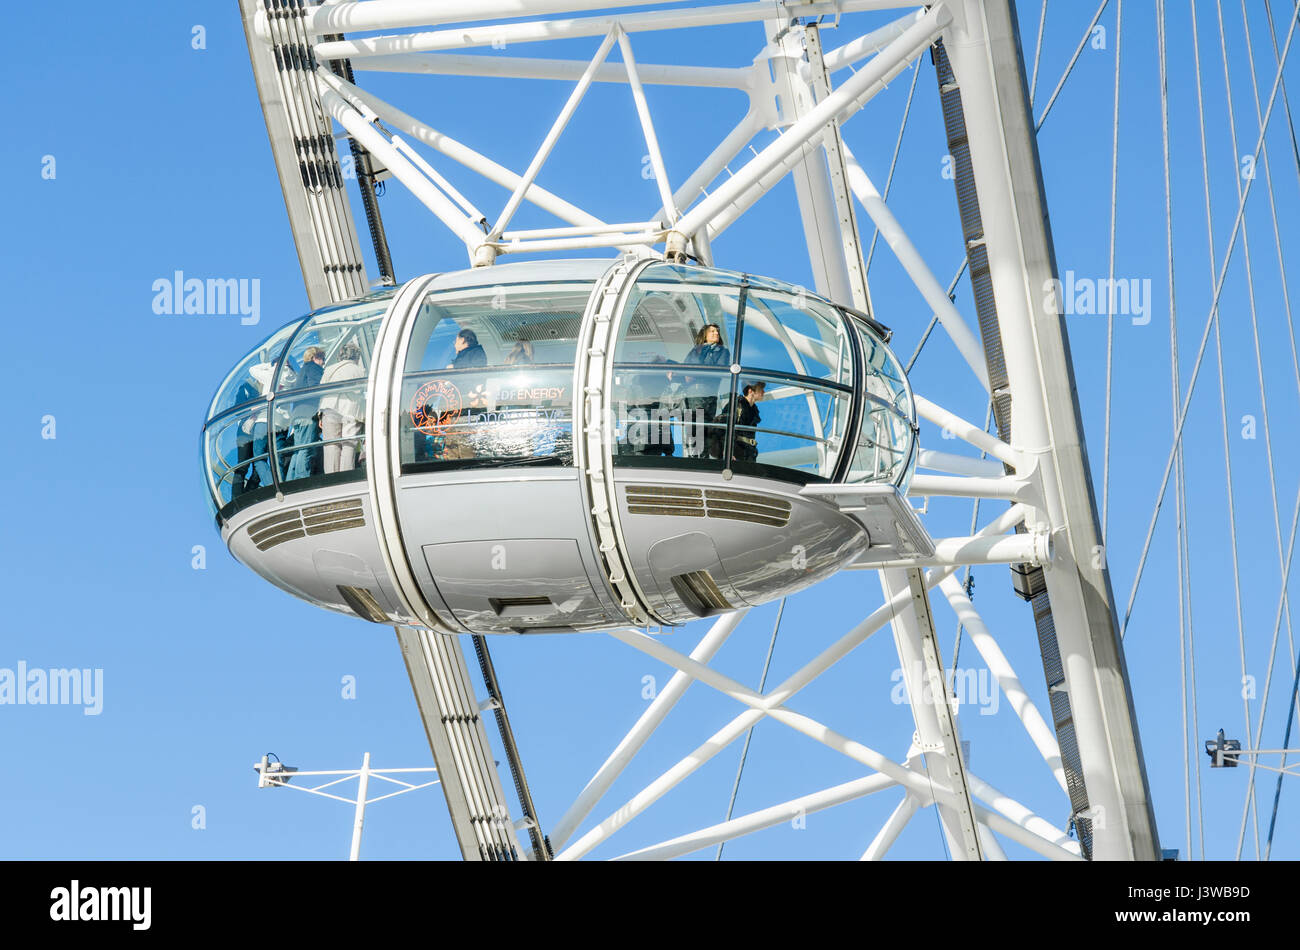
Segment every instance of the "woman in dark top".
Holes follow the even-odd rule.
[[[713,423],[717,410],[719,385],[724,379],[717,375],[689,376],[685,377],[685,403],[686,407],[685,434],[685,454],[689,457],[709,458],[706,423]],[[695,336],[695,344],[683,361],[687,364],[715,367],[731,367],[731,352],[722,342],[722,331],[719,325],[710,323],[703,326]]]

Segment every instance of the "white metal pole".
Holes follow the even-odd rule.
[[[903,799],[891,814],[863,854],[860,861],[880,861],[892,846],[920,805],[920,799],[910,792],[906,792]]]
[[[826,157],[837,144],[829,129],[820,137],[827,142],[827,154],[816,148],[805,149],[790,169],[817,294],[848,304],[865,311],[869,310],[864,287],[854,284],[848,264],[848,253],[860,255],[855,234],[850,236],[851,247],[846,247]],[[755,69],[755,95],[765,104],[770,127],[780,129],[794,124],[815,106],[825,76],[815,75],[822,65],[815,54],[817,39],[812,29],[790,29],[789,18],[777,15],[765,21],[769,47],[755,63],[760,66],[766,57],[767,69]],[[846,202],[851,198],[846,192],[842,195]]]
[[[845,145],[844,152],[850,186],[864,209],[879,229],[880,233],[947,333],[986,391],[990,388],[987,365],[982,345],[943,288],[850,150]]]
[[[788,129],[783,135],[752,159],[734,176],[683,216],[675,229],[688,236],[710,223],[713,218],[769,172],[801,160],[800,149],[824,133],[826,126],[842,112],[855,110],[877,93],[892,74],[903,68],[933,42],[950,18],[945,6],[934,7],[877,55],[873,60]]]
[[[594,58],[575,87],[538,150],[520,182],[511,195],[492,229],[491,236],[494,240],[504,231],[523,199],[523,195],[533,182],[592,82],[595,70],[604,62],[615,41],[615,32],[611,30],[599,47]]]
[[[323,71],[320,78],[355,105],[363,105],[374,113],[383,121],[409,134],[455,161],[501,186],[510,189],[516,188],[522,179],[519,175],[481,154],[356,86]],[[525,192],[526,200],[575,226],[600,226],[602,221],[534,183]]]
[[[699,197],[706,194],[705,189],[745,147],[762,128],[762,120],[758,110],[751,104],[750,109],[713,151],[676,191],[673,198],[674,207],[686,208]]]
[[[590,10],[651,5],[659,0],[387,0],[379,4],[371,0],[344,0],[344,2],[326,3],[309,7],[305,15],[306,27],[311,34],[360,32],[502,18],[549,15]]]
[[[1011,798],[978,777],[968,772],[967,775],[973,795],[1024,830],[1037,837],[1075,854],[1079,853],[1079,843],[1070,839],[1067,833],[1048,822],[1017,801]]]
[[[908,571],[897,569],[879,570],[879,582],[887,600],[907,594],[909,608],[898,611],[892,622],[893,637],[900,666],[897,672],[905,686],[909,709],[916,726],[917,743],[925,750],[924,771],[931,781],[959,783],[963,765],[960,760],[960,739],[949,703],[949,690],[942,676],[941,658],[934,649],[927,649],[926,638],[933,644],[934,634],[929,612],[929,592],[925,589],[923,597],[913,598]],[[966,802],[964,793],[936,803],[953,860],[979,860],[972,803]]]
[[[1023,450],[1030,450],[1045,492],[1045,504],[1034,519],[1057,534],[1056,557],[1046,579],[1090,808],[1101,808],[1105,827],[1094,827],[1094,857],[1101,859],[1158,859],[1158,841],[1106,568],[1098,559],[1096,519],[1060,309],[1043,305],[1056,272],[1045,218],[1033,123],[1027,112],[1010,0],[958,0],[962,14],[945,43],[962,96],[962,103],[979,199],[1004,355],[1013,398],[1012,439]]]
[[[824,54],[824,66],[832,73],[844,68],[882,49],[899,36],[916,20],[924,15],[924,10],[919,9],[914,13],[898,19],[881,28],[877,29]]]
[[[370,773],[370,752],[365,752],[363,758],[363,762],[359,775],[358,793],[349,861],[359,861],[360,846],[367,798]]]
[[[555,825],[550,835],[554,848],[561,848],[650,736],[680,699],[692,681],[686,673],[676,672],[662,691],[658,692],[649,706],[587,784],[572,805]],[[691,657],[701,662],[708,663],[738,626],[748,611],[739,611],[719,618],[692,652]]]
[[[359,112],[332,89],[323,89],[320,97],[323,108],[385,165],[436,216],[472,250],[482,238],[482,233],[458,207],[426,178]]]
[[[995,478],[1004,476],[1004,469],[1002,465],[994,461],[921,448],[918,452],[918,468],[958,475]]]
[[[1014,468],[1019,468],[1024,465],[1024,460],[1019,452],[997,438],[987,433],[980,427],[935,404],[918,394],[914,393],[914,402],[918,415],[946,430],[955,436]]]
[[[443,75],[484,76],[503,78],[577,81],[588,66],[588,61],[508,56],[504,57],[449,53],[418,53],[356,57],[350,61],[355,70]],[[638,63],[638,74],[643,83],[655,85],[748,89],[752,67],[706,67]],[[593,82],[629,83],[627,71],[619,64],[606,63],[597,68]]]
[[[456,203],[472,221],[481,225],[486,223],[486,216],[443,176],[409,145],[398,136],[394,135],[391,140],[393,145],[405,156],[440,189]]]
[[[809,814],[863,797],[896,785],[892,779],[879,773],[871,775],[781,803],[746,815],[619,856],[618,860],[666,860],[681,856],[724,841],[728,841],[791,820],[796,816]]]
[[[986,860],[1001,861],[1008,861],[1007,856],[993,833],[985,823],[981,822],[977,828]]]
[[[1068,795],[1068,789],[1061,759],[1058,741],[1052,729],[1032,701],[999,645],[974,607],[958,579],[950,576],[939,585],[969,637],[989,668],[1038,751],[1054,774],[1058,784]]]
[[[764,20],[773,14],[772,2],[759,2],[723,4],[714,6],[535,21],[457,28],[316,43],[314,47],[318,60],[349,59],[356,57],[478,47],[504,44],[508,45],[604,35],[617,24],[630,32],[698,28]],[[833,15],[859,10],[882,9],[913,5],[895,0],[827,0],[799,4],[799,16]],[[346,33],[354,30],[336,29],[329,32]]]
[[[1049,561],[1050,539],[1046,534],[1035,535],[1026,533],[996,537],[963,537],[936,539],[934,543],[935,551],[934,555],[858,563],[848,566],[847,570],[882,570],[898,568],[931,567],[953,567],[982,564],[1008,564],[1029,563],[1038,565]]]
[[[992,477],[955,477],[917,474],[909,484],[908,495],[920,497],[961,497],[1033,502],[1036,495],[1033,483],[1027,479],[1010,476]]]
[[[674,203],[666,169],[630,42],[626,33],[619,27],[617,35],[632,94],[644,136],[656,182],[663,205],[664,223],[670,226],[676,221],[679,215]]]

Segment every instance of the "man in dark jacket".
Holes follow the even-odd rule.
[[[484,348],[478,342],[476,333],[470,329],[462,329],[454,340],[454,347],[457,354],[449,368],[458,369],[467,369],[487,366],[488,362]]]
[[[765,390],[765,382],[758,381],[745,384],[741,398],[738,402],[735,425],[734,459],[744,461],[756,461],[758,457],[756,429],[761,419],[757,404],[763,397]]]

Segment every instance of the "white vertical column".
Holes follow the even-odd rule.
[[[1059,532],[1046,579],[1090,807],[1099,820],[1094,821],[1094,856],[1100,859],[1157,859],[1159,852],[1104,559],[1098,559],[1096,520],[1060,306],[1044,313],[1043,302],[1056,273],[1032,122],[1028,114],[1024,76],[1009,0],[954,0],[955,19],[944,40],[961,92],[1012,399],[1012,441],[1025,456],[1028,468],[1039,467],[1045,498],[1044,507],[1033,509],[1026,525]]]
[[[368,792],[368,785],[370,773],[370,752],[365,752],[363,762],[359,775],[358,793],[349,861],[358,861]]]

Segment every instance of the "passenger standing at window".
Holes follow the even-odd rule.
[[[484,348],[479,344],[476,333],[472,330],[467,328],[460,331],[454,341],[456,356],[448,368],[457,369],[466,369],[486,366],[488,362]]]
[[[755,381],[745,385],[733,408],[730,403],[717,418],[719,427],[710,433],[710,450],[716,457],[720,457],[727,423],[734,417],[733,461],[756,461],[758,457],[756,430],[762,418],[756,404],[765,398],[765,382]]]
[[[322,438],[327,443],[323,448],[323,469],[326,474],[354,470],[357,447],[356,437],[361,433],[363,409],[357,391],[349,389],[341,392],[327,394],[320,400]],[[336,359],[323,373],[320,383],[325,384],[361,378],[366,374],[360,365],[360,346],[350,341],[342,346]]]
[[[254,455],[254,435],[258,418],[255,412],[245,417],[238,423],[236,432],[237,452],[237,465],[233,472],[231,487],[232,500],[247,491],[255,490],[260,484],[260,476],[251,461]],[[235,400],[236,405],[255,400],[261,394],[250,380],[245,380],[238,389]]]
[[[312,445],[320,440],[319,413],[319,399],[308,398],[294,402],[291,410],[293,446],[303,446],[294,452],[286,476],[287,480],[306,478],[320,473],[322,468],[322,454],[320,445]],[[302,368],[292,389],[307,389],[320,385],[324,370],[324,350],[317,346],[311,346],[304,352]]]
[[[475,412],[467,406],[445,417],[444,422],[449,428],[443,437],[443,445],[440,460],[451,461],[474,459],[478,454],[475,444],[475,432],[466,430]],[[459,331],[454,341],[456,356],[448,368],[458,370],[486,367],[488,362],[485,350],[479,343],[475,331],[466,328]]]
[[[708,429],[706,424],[714,419],[717,409],[719,377],[710,375],[693,377],[688,375],[685,379],[686,429],[684,450],[687,457],[709,457],[706,434]],[[731,363],[730,351],[722,342],[722,332],[719,325],[710,323],[703,326],[695,337],[695,344],[683,361],[687,364],[718,367],[729,367]]]
[[[534,364],[534,352],[532,343],[527,341],[517,341],[505,360],[505,365],[530,365]]]

